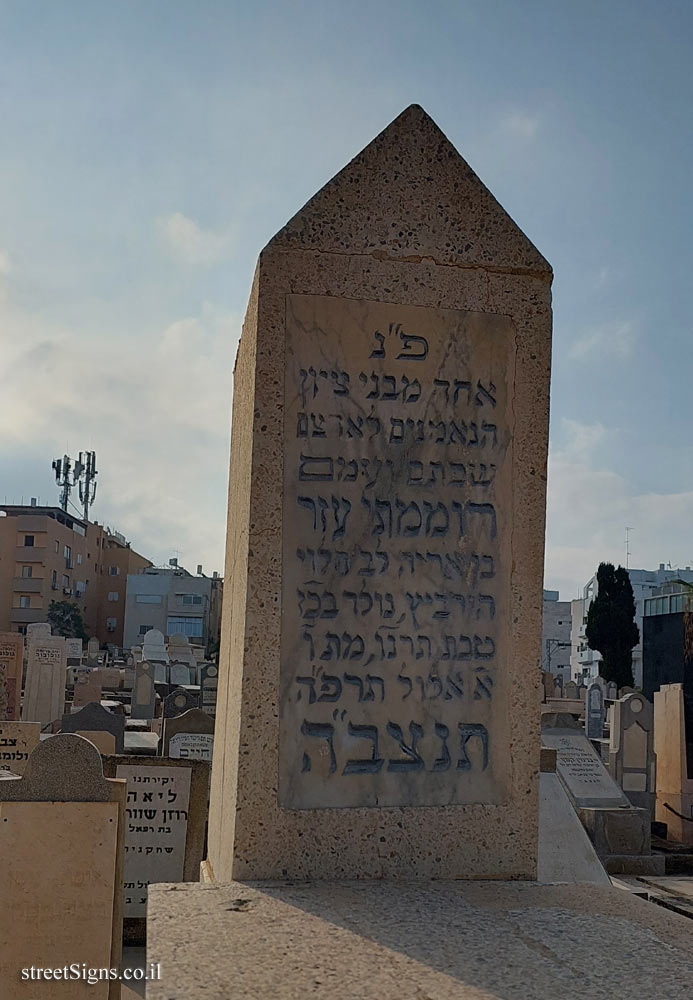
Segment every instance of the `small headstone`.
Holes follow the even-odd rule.
[[[548,701],[560,695],[556,691],[555,676],[549,672],[543,672],[544,701]]]
[[[186,663],[180,662],[172,662],[169,667],[169,684],[172,686],[178,686],[189,685],[191,682],[191,669]]]
[[[12,632],[0,632],[0,720],[16,720],[19,716],[24,645],[24,639],[21,634]]]
[[[214,664],[204,664],[201,669],[201,709],[214,719],[216,713],[216,706],[218,686],[218,667]]]
[[[168,669],[166,663],[159,661],[153,661],[154,673],[154,679],[156,684],[160,684],[168,686]]]
[[[602,686],[598,682],[594,682],[587,687],[586,695],[585,728],[587,738],[591,740],[601,740],[603,737],[605,716],[604,697]]]
[[[559,673],[555,678],[555,697],[559,698],[563,697],[563,678]]]
[[[164,699],[163,708],[163,717],[166,719],[181,715],[191,709],[196,709],[198,706],[198,699],[183,687],[179,687],[174,690]]]
[[[63,733],[79,733],[83,734],[87,732],[102,731],[112,734],[115,741],[115,752],[122,753],[124,744],[125,716],[121,715],[115,715],[104,708],[100,704],[90,703],[78,712],[63,716],[61,726]]]
[[[617,686],[615,682],[609,682],[607,685],[606,698],[609,700],[616,700],[618,696],[618,690]]]
[[[156,629],[151,629],[143,636],[142,649],[143,658],[149,662],[154,662],[169,663],[169,658],[165,646],[164,637],[160,630]]]
[[[132,692],[131,703],[131,719],[152,719],[155,713],[156,697],[154,666],[146,661],[139,661],[135,668],[135,681]]]
[[[633,692],[614,702],[611,718],[609,757],[610,772],[634,806],[648,809],[651,815],[654,809],[655,783],[654,734],[654,707],[642,694]]]
[[[162,741],[162,751],[161,755],[165,757],[170,756],[169,750],[170,742],[177,734],[196,735],[200,734],[214,737],[214,720],[201,710],[197,709],[190,709],[183,714],[172,718],[164,718]],[[181,745],[180,741],[177,746]]]
[[[577,695],[578,699],[584,702],[585,700],[587,689],[587,685],[581,684],[578,687]]]
[[[134,664],[141,662],[143,658],[142,647],[140,646],[133,646],[131,649],[131,655],[133,659]]]
[[[132,691],[135,681],[135,669],[134,662],[132,666],[126,666],[123,671],[122,689],[126,691]]]
[[[50,623],[31,623],[27,625],[26,634],[26,638],[27,646],[36,641],[34,640],[51,638],[52,632]]]
[[[96,637],[92,637],[88,640],[87,649],[87,662],[89,667],[95,667],[99,665],[99,641]]]
[[[83,644],[81,639],[77,638],[68,638],[66,641],[66,654],[68,667],[77,667],[81,665],[83,650]]]
[[[34,637],[27,648],[27,667],[25,689],[21,715],[22,721],[40,722],[43,728],[61,717],[64,708],[66,672],[66,640],[61,637]]]
[[[0,721],[0,770],[12,772],[13,774],[22,775],[26,768],[29,756],[39,741],[40,735],[40,723],[30,722]]]
[[[574,700],[578,700],[578,687],[576,683],[572,681],[568,681],[564,687],[563,694],[566,699]]]
[[[23,777],[0,781],[0,857],[4,858],[0,912],[0,980],[3,1000],[23,1000],[27,997],[88,996],[101,1000],[115,997],[114,984],[104,979],[93,985],[72,983],[65,989],[39,983],[24,983],[20,970],[35,967],[63,969],[71,955],[88,969],[120,968],[122,933],[122,844],[126,791],[125,785],[104,778],[100,756],[92,744],[74,735],[58,735],[38,744],[32,753]]]
[[[81,708],[92,702],[99,703],[101,699],[102,690],[99,670],[92,670],[87,672],[80,672],[76,675],[74,683],[73,708]]]
[[[188,637],[184,634],[176,633],[170,636],[167,649],[170,662],[178,661],[189,666],[194,665],[195,661],[194,655],[189,643]]]

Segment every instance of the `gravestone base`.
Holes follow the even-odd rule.
[[[578,812],[580,819],[588,833],[598,855],[609,874],[635,875],[664,873],[665,856],[651,854],[650,825],[650,814],[646,809],[628,808],[613,809],[603,808],[580,808]]]
[[[649,855],[611,855],[602,860],[603,865],[609,875],[625,875],[633,877],[652,875],[667,875],[665,854],[651,854]]]
[[[480,1000],[491,997],[545,1000],[608,996],[614,1000],[630,1000],[636,982],[638,995],[680,998],[689,996],[693,942],[688,919],[610,886],[551,885],[523,882],[325,882],[319,883],[234,882],[220,885],[164,884],[150,887],[148,914],[148,957],[161,963],[162,981],[148,983],[147,1000],[198,1000],[203,990],[206,1000],[271,997],[275,1000],[334,1000],[338,998],[415,1000]]]

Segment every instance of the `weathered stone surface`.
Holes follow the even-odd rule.
[[[61,637],[34,637],[27,645],[27,669],[24,698],[22,708],[22,721],[31,721],[40,722],[44,728],[49,724],[60,718],[63,712],[65,699],[66,667],[66,640]]]
[[[20,633],[6,632],[0,632],[0,720],[18,720],[21,692],[24,643],[24,638]]]
[[[182,687],[179,687],[174,690],[164,699],[163,706],[163,714],[164,718],[173,718],[198,707],[199,698],[191,692]],[[189,668],[185,667],[186,672]]]
[[[652,704],[640,693],[629,693],[614,702],[611,714],[609,756],[610,773],[622,788],[631,803],[637,807],[647,809],[652,818],[654,814],[655,780],[654,736],[654,712]]]
[[[600,740],[603,736],[605,716],[603,685],[595,682],[588,686],[586,695],[585,716],[585,728],[588,739]]]
[[[29,756],[39,741],[40,735],[40,723],[33,723],[9,721],[0,723],[0,770],[9,771],[17,775],[22,775],[26,769]]]
[[[120,891],[126,790],[125,783],[105,779],[99,753],[91,743],[77,735],[67,734],[49,738],[34,748],[23,777],[0,781],[0,855],[12,863],[5,865],[0,913],[0,979],[6,1000],[40,1000],[55,991],[44,983],[21,981],[19,970],[33,966],[60,968],[73,961],[85,962],[90,967],[118,968],[121,954],[122,899]],[[64,996],[92,996],[117,1000],[120,984],[116,981],[97,985],[82,984]]]
[[[173,718],[165,718],[163,724],[163,730],[161,742],[161,754],[165,757],[169,756],[169,744],[171,739],[178,734],[204,734],[213,736],[215,727],[214,720],[199,709],[191,709]]]
[[[145,719],[150,720],[154,717],[156,704],[155,669],[153,665],[146,661],[138,661],[135,668],[135,679],[131,699],[131,719]]]
[[[148,956],[161,962],[163,981],[148,984],[148,1000],[199,1000],[203,981],[205,1000],[239,1000],[249,998],[332,1000],[351,997],[361,1000],[557,1000],[632,1000],[634,995],[688,1000],[693,963],[693,939],[689,920],[613,887],[460,882],[310,883],[290,886],[262,883],[218,885],[155,886],[150,889],[148,916]]]
[[[656,758],[656,793],[655,820],[667,824],[670,837],[683,843],[693,844],[693,823],[689,821],[693,814],[693,776],[689,775],[687,763],[687,741],[689,737],[686,731],[683,684],[663,685],[654,694],[654,747]]]
[[[210,857],[220,877],[332,877],[534,875],[536,863],[539,688],[536,666],[539,657],[550,329],[550,269],[420,107],[407,110],[273,239],[260,257],[236,366],[225,603],[210,821]],[[440,500],[429,491],[432,479],[439,481]]]

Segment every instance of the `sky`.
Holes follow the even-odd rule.
[[[233,365],[255,261],[265,243],[317,190],[410,103],[421,103],[554,268],[554,330],[545,586],[574,598],[602,560],[625,561],[626,525],[630,530],[630,566],[692,565],[693,456],[689,416],[693,345],[688,294],[693,270],[693,131],[693,6],[685,0],[522,0],[374,0],[281,2],[216,0],[0,0],[0,502],[58,502],[51,460],[95,448],[100,472],[93,517],[126,535],[136,549],[160,565],[173,556],[208,573],[223,569]]]

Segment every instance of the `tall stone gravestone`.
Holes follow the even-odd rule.
[[[610,773],[621,787],[631,803],[635,806],[647,809],[652,817],[654,813],[655,783],[654,731],[654,706],[640,693],[631,693],[614,702],[611,719],[609,755]]]
[[[100,702],[102,693],[101,674],[100,670],[95,670],[82,671],[78,672],[75,678],[73,693],[73,708],[81,708],[90,703],[95,702]]]
[[[116,1000],[120,995],[120,982],[58,984],[21,980],[21,969],[35,967],[57,969],[73,963],[93,968],[120,968],[122,935],[122,863],[126,785],[104,778],[99,754],[90,743],[74,735],[58,735],[39,744],[32,753],[23,777],[0,781],[0,857],[4,858],[0,915],[0,980],[3,1000],[38,1000],[49,996],[82,997]]]
[[[218,667],[214,664],[204,664],[201,668],[201,695],[200,697],[202,710],[213,718],[216,716],[216,707],[218,688]]]
[[[606,697],[610,700],[616,700],[618,697],[618,690],[617,686],[615,682],[609,682],[607,685]]]
[[[112,713],[99,704],[91,703],[79,711],[62,717],[61,730],[65,733],[70,732],[82,735],[99,745],[98,737],[94,740],[91,734],[107,733],[113,737],[113,748],[101,752],[122,753],[124,744],[125,716]]]
[[[0,632],[0,720],[16,720],[19,716],[21,693],[24,646],[24,639],[21,634],[10,632]]]
[[[66,639],[59,637],[41,638],[33,637],[27,648],[27,669],[24,699],[22,709],[22,721],[40,722],[43,728],[61,717],[64,709],[66,673]]]
[[[603,737],[605,717],[604,696],[602,686],[597,683],[593,683],[588,686],[586,694],[585,726],[587,738],[591,740],[601,740]]]
[[[572,681],[569,681],[565,684],[563,694],[566,699],[574,700],[578,700],[578,688],[576,683]]]
[[[313,198],[263,249],[257,268],[235,369],[231,477],[217,738],[212,780],[209,853],[217,879],[290,877],[495,876],[535,877],[537,841],[541,600],[551,323],[551,269],[422,109],[412,105]]]
[[[131,719],[153,719],[155,714],[156,698],[155,679],[153,665],[145,661],[138,661],[135,668],[135,679],[131,699]]]
[[[96,637],[92,637],[88,640],[87,649],[87,662],[90,667],[97,667],[99,664],[99,651],[100,653],[99,641]]]
[[[26,634],[26,642],[28,646],[36,640],[50,638],[52,633],[51,630],[51,625],[48,623],[31,623],[27,625]]]
[[[682,684],[663,685],[654,694],[654,749],[656,757],[656,798],[655,817],[657,821],[667,824],[669,838],[693,846],[693,775],[688,766],[688,741],[692,738],[687,732],[684,702],[684,688]]]
[[[82,640],[77,638],[70,638],[66,640],[66,649],[67,665],[70,667],[77,667],[81,666],[83,651],[83,647]]]

